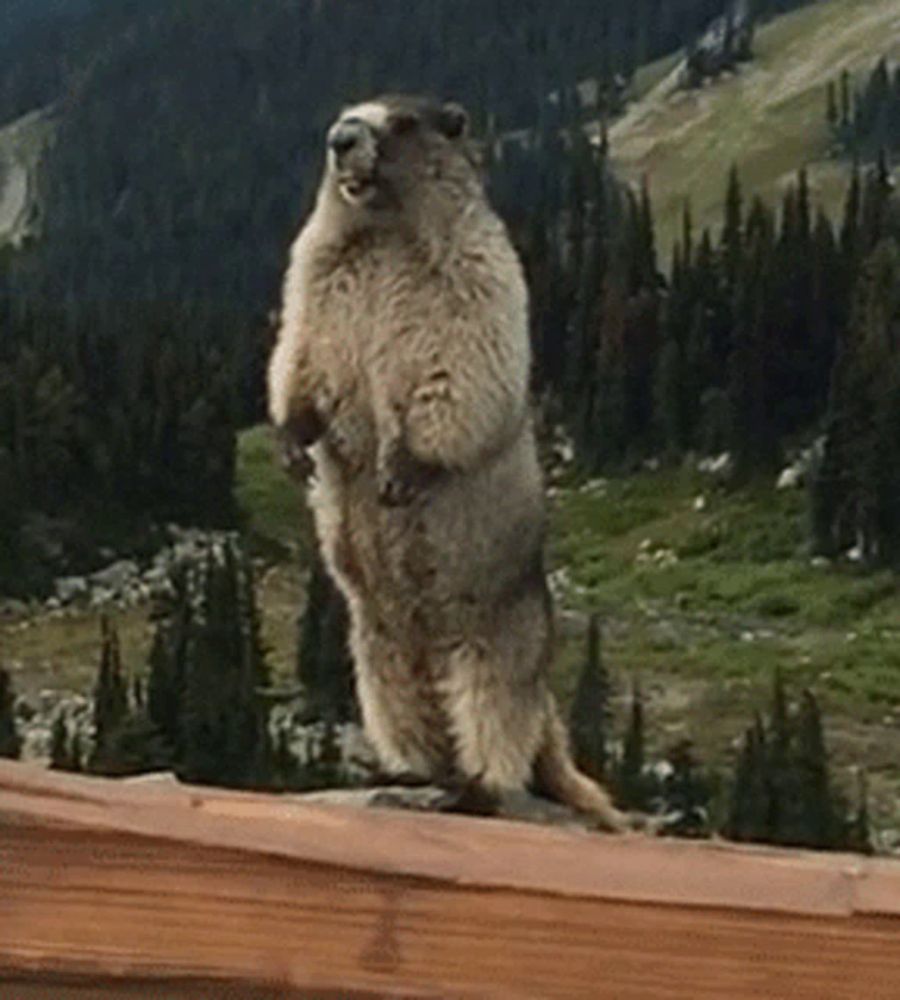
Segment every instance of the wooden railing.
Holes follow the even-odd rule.
[[[373,997],[526,998],[584,997],[617,1000],[835,1000],[898,1000],[900,996],[900,866],[887,860],[652,839],[637,835],[619,838],[502,821],[319,805],[281,797],[65,776],[26,765],[0,763],[0,998],[6,1000],[107,1000],[111,998],[254,1000]]]

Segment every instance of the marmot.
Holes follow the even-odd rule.
[[[293,245],[284,287],[279,337],[269,367],[270,416],[295,455],[308,448],[316,470],[309,497],[327,567],[348,600],[357,692],[366,732],[386,770],[433,780],[471,782],[495,799],[533,787],[591,816],[605,829],[624,829],[625,822],[604,791],[576,769],[547,679],[551,651],[552,611],[543,562],[545,527],[544,493],[530,413],[528,299],[522,268],[502,222],[488,205],[465,111],[458,105],[393,94],[346,109],[328,133],[327,165],[313,212]]]

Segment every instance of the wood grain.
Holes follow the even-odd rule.
[[[608,997],[612,1000],[741,1000],[753,997],[823,1000],[900,998],[900,868],[888,862],[853,857],[587,834],[506,822],[312,805],[285,798],[185,788],[142,786],[53,774],[22,765],[0,764],[0,999],[5,1000],[106,1000],[110,997],[221,998],[376,997]]]

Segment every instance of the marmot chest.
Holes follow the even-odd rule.
[[[436,318],[446,312],[441,277],[399,254],[372,251],[334,270],[315,298],[315,326],[322,331],[318,341],[319,365],[328,375],[338,398],[352,400],[358,408],[370,409],[373,397],[382,393],[384,380],[389,379],[392,385],[392,393],[412,384],[416,371],[426,362],[422,355],[426,339],[431,350],[435,346]]]

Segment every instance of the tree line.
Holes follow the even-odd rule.
[[[777,469],[791,444],[817,434],[825,437],[821,460],[813,471],[809,521],[814,548],[831,556],[859,543],[864,561],[898,566],[900,466],[893,458],[900,436],[898,308],[900,209],[887,157],[854,170],[838,226],[814,206],[805,169],[786,190],[778,210],[743,194],[738,167],[728,173],[722,226],[697,234],[687,202],[668,277],[663,276],[657,261],[650,190],[623,191],[609,175],[603,143],[590,143],[580,129],[572,129],[562,170],[555,149],[564,141],[554,134],[521,165],[513,155],[503,168],[529,192],[528,210],[508,210],[525,259],[534,299],[534,338],[538,390],[548,398],[548,410],[571,430],[580,467],[587,472],[629,469],[652,454],[678,459],[689,453],[731,453],[738,481]]]
[[[900,64],[892,64],[882,57],[860,87],[855,88],[849,71],[844,70],[837,81],[828,81],[826,92],[826,118],[833,135],[849,152],[872,156],[883,150],[895,151],[900,149]]]

